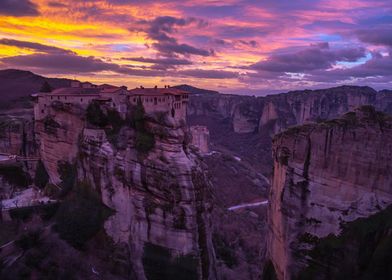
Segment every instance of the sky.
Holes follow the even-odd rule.
[[[0,0],[0,69],[10,68],[28,70],[45,76],[74,78],[84,81],[125,85],[131,88],[142,85],[146,87],[183,84],[212,89],[225,93],[260,95],[291,90],[322,88],[346,84],[371,86],[377,89],[392,88],[392,0],[382,0],[183,0],[86,0],[82,1],[70,0],[57,1],[47,0]]]

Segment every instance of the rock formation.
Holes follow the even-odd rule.
[[[192,126],[190,127],[191,141],[191,145],[199,149],[200,153],[205,154],[209,153],[209,132],[206,126]]]
[[[270,175],[272,163],[270,156],[271,152],[271,139],[273,135],[282,131],[291,126],[335,118],[361,105],[371,105],[384,112],[392,113],[392,92],[387,90],[378,92],[369,87],[349,86],[341,86],[327,89],[296,91],[261,97],[217,94],[213,95],[203,95],[191,96],[188,113],[188,122],[192,125],[206,125],[210,132],[211,143],[234,152],[250,162],[262,171],[264,175]]]
[[[166,113],[149,114],[137,119],[131,107],[127,119],[123,119],[104,106],[99,107],[110,116],[108,122],[103,127],[91,115],[86,117],[85,112],[76,106],[54,103],[47,118],[37,123],[37,131],[39,135],[41,157],[53,183],[65,187],[61,164],[66,163],[77,171],[75,180],[89,186],[99,194],[102,202],[115,212],[104,223],[105,231],[115,244],[123,248],[129,257],[132,277],[136,279],[146,279],[156,276],[161,278],[182,276],[188,274],[197,279],[216,279],[215,259],[210,230],[210,205],[208,195],[209,184],[202,164],[198,158],[188,150],[186,130],[184,123],[176,120]],[[156,267],[151,267],[152,263],[159,263],[169,267],[166,272],[158,271]]]
[[[353,112],[346,113],[342,118],[290,128],[275,137],[273,143],[274,174],[269,197],[270,201],[268,217],[269,231],[267,241],[267,253],[271,262],[267,271],[273,267],[278,279],[295,279],[300,271],[304,269],[311,263],[316,262],[309,254],[314,245],[313,240],[321,240],[330,235],[339,235],[344,225],[359,218],[368,217],[386,208],[392,201],[392,175],[391,171],[392,143],[392,119],[386,115],[376,111],[370,106],[363,106]],[[327,279],[321,273],[317,279]]]

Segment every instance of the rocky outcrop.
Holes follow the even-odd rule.
[[[59,164],[61,162],[74,162],[77,156],[79,139],[85,123],[84,118],[84,113],[83,109],[77,106],[64,104],[60,102],[54,102],[50,108],[50,112],[44,120],[35,121],[35,133],[39,149],[40,156],[50,177],[50,181],[55,184],[60,183]]]
[[[197,116],[207,116],[216,115],[222,118],[230,120],[233,130],[238,133],[243,133],[258,132],[272,135],[281,131],[290,126],[319,120],[323,120],[337,117],[342,114],[362,105],[372,105],[384,112],[389,112],[392,107],[392,96],[390,91],[386,90],[378,92],[369,87],[347,86],[341,86],[335,88],[316,90],[295,91],[262,97],[241,96],[233,95],[198,95],[191,98],[190,107],[188,111],[188,115],[193,118]]]
[[[230,120],[233,131],[240,133],[248,133],[257,131],[258,122],[262,107],[260,105],[257,98],[249,96],[226,95],[222,94],[218,94],[214,95],[203,95],[191,96],[188,111],[188,115],[194,117],[202,116],[223,118]]]
[[[392,203],[392,176],[391,172],[392,138],[392,119],[383,113],[377,112],[371,106],[364,106],[337,119],[316,124],[309,124],[289,129],[275,137],[273,143],[274,174],[270,195],[270,203],[268,217],[269,229],[267,241],[267,253],[278,279],[292,279],[313,260],[307,253],[314,247],[313,241],[325,238],[331,234],[338,235],[345,223],[375,214]]]
[[[32,120],[25,117],[2,116],[0,119],[0,153],[10,154],[15,155],[21,155],[25,156],[36,155],[38,148],[35,142],[34,129],[34,124]]]
[[[189,275],[195,279],[216,279],[215,258],[211,238],[209,184],[203,165],[198,156],[189,151],[184,123],[176,120],[168,114],[157,114],[145,115],[143,119],[143,134],[139,125],[135,125],[131,116],[126,119],[117,119],[101,127],[91,123],[92,116],[86,118],[83,111],[76,107],[54,104],[50,115],[43,121],[37,123],[40,139],[42,159],[53,183],[64,180],[59,171],[59,162],[67,162],[76,167],[77,173],[75,180],[89,186],[99,194],[103,203],[114,211],[104,224],[105,231],[115,244],[126,250],[124,254],[129,256],[132,279],[146,279],[153,278],[158,269],[150,265],[160,263],[168,270],[158,272],[160,277],[183,277]],[[147,141],[152,145],[147,147],[143,146]],[[102,111],[110,110],[103,106]],[[132,115],[131,107],[128,115]]]
[[[392,113],[392,92],[387,90],[378,92],[369,87],[349,86],[342,86],[328,89],[296,91],[261,97],[230,95],[201,95],[191,96],[188,113],[188,122],[192,125],[204,125],[209,129],[211,146],[221,149],[233,151],[242,158],[246,159],[259,169],[264,175],[268,176],[272,174],[271,145],[271,138],[276,134],[292,126],[335,118],[361,105],[371,105],[386,113]]]

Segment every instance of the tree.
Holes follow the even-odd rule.
[[[43,189],[49,181],[49,176],[44,165],[43,165],[42,161],[39,161],[37,167],[35,174],[34,180],[34,184],[40,188]]]
[[[42,85],[40,91],[41,92],[47,93],[52,92],[52,88],[48,82],[46,80]]]

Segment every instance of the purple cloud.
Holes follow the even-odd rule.
[[[172,58],[155,58],[135,57],[131,57],[129,58],[125,57],[121,59],[132,61],[147,63],[153,64],[154,65],[150,67],[153,69],[159,69],[163,70],[165,69],[174,68],[181,65],[189,65],[193,64],[193,62],[189,60],[185,59],[170,57]]]
[[[197,78],[222,79],[229,79],[236,78],[238,77],[238,73],[229,71],[219,70],[211,70],[195,69],[191,69],[193,70],[188,70],[178,71],[177,74],[181,76],[189,76]]]
[[[363,42],[372,44],[377,45],[383,45],[392,47],[392,25],[388,27],[387,27],[371,29],[366,29],[358,30],[355,32],[359,40]]]
[[[171,56],[175,56],[177,54],[185,55],[189,55],[208,56],[213,55],[213,51],[195,47],[188,44],[182,43],[178,43],[178,40],[172,35],[177,32],[177,27],[184,27],[193,24],[200,28],[208,24],[204,21],[193,18],[177,18],[169,16],[164,16],[162,17],[158,17],[149,22],[143,21],[139,23],[143,24],[147,24],[149,26],[145,31],[148,37],[156,41],[156,42],[151,45],[162,54],[161,55],[170,57]]]
[[[0,14],[3,15],[15,16],[19,17],[26,16],[35,16],[39,15],[39,12],[37,8],[37,5],[33,3],[29,0],[1,0],[0,7]]]
[[[5,45],[12,46],[24,49],[28,49],[38,51],[36,52],[53,53],[60,53],[58,54],[64,53],[69,54],[73,53],[72,51],[52,46],[44,45],[42,44],[25,41],[15,40],[13,39],[4,38],[0,39],[0,45]]]
[[[298,73],[315,70],[324,69],[328,69],[338,61],[350,62],[354,62],[366,55],[366,50],[363,48],[350,48],[331,50],[328,43],[319,43],[298,51],[290,53],[279,53],[279,51],[271,55],[265,60],[261,61],[250,66],[250,69],[265,72],[275,72],[286,73],[284,72]]]
[[[163,69],[147,68],[141,69],[131,65],[127,66],[120,65],[113,63],[104,61],[98,58],[92,57],[85,57],[79,56],[73,53],[53,54],[39,54],[24,55],[2,58],[0,60],[5,66],[15,68],[27,68],[40,73],[45,74],[49,73],[64,74],[73,74],[77,73],[82,74],[91,74],[105,71],[109,71],[124,75],[137,76],[155,76],[190,77],[216,79],[236,78],[238,74],[233,72],[216,70],[206,70],[198,69],[178,71],[166,71]],[[154,61],[147,59],[141,59],[139,60]],[[178,61],[177,63],[182,63]]]

